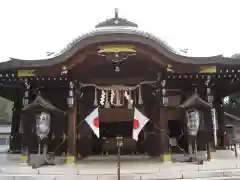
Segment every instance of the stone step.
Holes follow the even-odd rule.
[[[171,171],[153,174],[129,174],[121,175],[121,180],[180,180],[178,179],[187,180],[192,180],[190,179],[199,180],[232,180],[240,180],[240,169],[234,169],[236,170],[214,171],[204,171],[186,172],[178,173]],[[22,174],[9,174],[7,175],[0,175],[0,179],[3,180],[62,180],[66,179],[71,180],[76,180],[80,179],[89,180],[117,180],[117,176],[115,175],[96,175],[92,174],[85,175],[81,174],[77,175],[69,175],[71,174],[65,175],[36,175],[30,174],[26,175]]]
[[[240,177],[236,176],[237,177],[219,177],[205,178],[194,178],[194,180],[240,180]],[[192,180],[190,179],[180,179],[183,180]]]

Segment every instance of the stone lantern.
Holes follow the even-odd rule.
[[[196,158],[197,156],[197,150],[200,148],[201,150],[205,150],[205,149],[209,143],[213,141],[211,129],[213,129],[208,126],[211,126],[211,111],[212,105],[201,98],[199,94],[195,92],[188,98],[182,103],[177,107],[182,108],[185,110],[185,123],[187,131],[188,143],[189,144],[188,148],[188,152],[190,156],[190,158],[192,158],[194,152]],[[208,152],[208,159],[210,155]],[[198,147],[198,145],[201,145],[201,147]],[[209,148],[206,149],[209,150]]]
[[[24,132],[24,145],[28,148],[29,148],[33,133],[34,133],[38,136],[39,142],[38,153],[39,157],[41,153],[41,143],[43,140],[43,152],[44,159],[44,164],[47,156],[47,145],[48,143],[47,138],[49,134],[51,127],[51,122],[52,116],[55,116],[60,114],[64,114],[64,112],[53,105],[48,101],[42,97],[40,93],[38,93],[38,94],[34,100],[29,104],[22,109],[22,120]]]

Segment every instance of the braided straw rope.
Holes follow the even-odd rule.
[[[138,88],[142,85],[147,84],[152,84],[156,83],[160,80],[161,76],[161,74],[159,74],[157,79],[153,81],[143,81],[138,84],[133,86],[117,85],[104,86],[100,86],[95,84],[87,84],[79,82],[79,84],[83,87],[87,87],[91,86],[96,88],[96,89],[108,91],[106,90],[119,90],[128,91],[132,91]]]

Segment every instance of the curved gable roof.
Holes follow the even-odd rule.
[[[85,47],[90,44],[105,42],[116,41],[127,41],[144,44],[150,46],[158,52],[166,57],[170,59],[174,62],[185,64],[205,65],[228,64],[240,64],[240,59],[226,58],[221,55],[209,57],[190,57],[181,55],[164,41],[149,33],[138,29],[136,24],[123,18],[119,18],[117,13],[115,11],[115,17],[111,19],[108,19],[96,25],[97,28],[78,37],[68,44],[67,46],[54,56],[43,59],[24,60],[22,59],[12,58],[8,61],[0,63],[0,69],[18,68],[33,67],[49,66],[61,63],[65,61],[79,51]]]
[[[67,59],[72,56],[81,49],[90,44],[102,42],[115,40],[120,41],[130,41],[137,42],[149,45],[155,49],[160,53],[176,62],[188,64],[240,64],[240,60],[238,59],[226,58],[221,55],[209,57],[190,57],[177,54],[170,49],[166,44],[166,43],[149,33],[135,29],[121,28],[96,29],[81,36],[76,39],[67,46],[59,53],[55,56],[50,58],[38,60],[37,59],[33,60],[25,60],[13,58],[9,61],[0,63],[0,69],[4,66],[9,67],[11,64],[13,68],[21,67],[25,67],[32,66],[30,67],[43,66],[48,66],[63,62]]]
[[[135,29],[129,28],[117,27],[113,27],[115,28],[94,29],[94,30],[84,34],[75,39],[70,43],[67,46],[54,56],[49,58],[44,59],[24,60],[25,59],[10,58],[10,61],[5,61],[7,62],[0,63],[0,68],[4,68],[4,69],[8,67],[12,68],[25,67],[30,67],[49,66],[60,63],[64,62],[67,59],[72,56],[81,49],[88,45],[93,43],[104,42],[103,38],[102,40],[96,38],[102,36],[111,37],[117,37],[113,39],[115,39],[120,41],[124,41],[131,40],[131,35],[132,37],[134,36],[135,41],[132,42],[136,42],[140,41],[137,39],[142,39],[141,41],[143,44],[145,40],[151,41],[155,41],[156,46],[161,52],[165,52],[162,54],[168,54],[166,53],[171,52],[175,55],[174,50],[163,41],[162,41],[149,33]],[[111,41],[107,39],[106,39],[106,41]]]

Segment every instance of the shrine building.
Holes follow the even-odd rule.
[[[192,57],[181,55],[163,41],[153,35],[138,28],[137,24],[121,17],[116,12],[114,17],[97,24],[93,30],[80,36],[59,52],[45,59],[36,59],[28,60],[12,58],[8,61],[0,63],[0,95],[14,102],[10,144],[10,153],[37,153],[36,116],[32,110],[35,106],[40,106],[51,113],[51,126],[47,140],[48,150],[60,155],[64,153],[71,157],[87,157],[92,155],[109,154],[116,154],[116,136],[120,135],[124,137],[123,154],[146,154],[152,157],[164,157],[170,153],[169,138],[176,137],[182,149],[187,149],[187,143],[184,139],[178,139],[185,133],[186,125],[185,109],[190,106],[196,104],[203,106],[204,119],[201,130],[205,132],[205,137],[198,137],[203,140],[207,138],[213,149],[223,145],[224,125],[224,113],[222,103],[223,97],[238,91],[240,86],[240,60],[226,57],[219,55],[208,57]],[[133,110],[135,106],[151,120],[139,135],[138,141],[132,140],[133,116]],[[100,138],[96,137],[84,120],[89,113],[98,106],[100,107]]]

